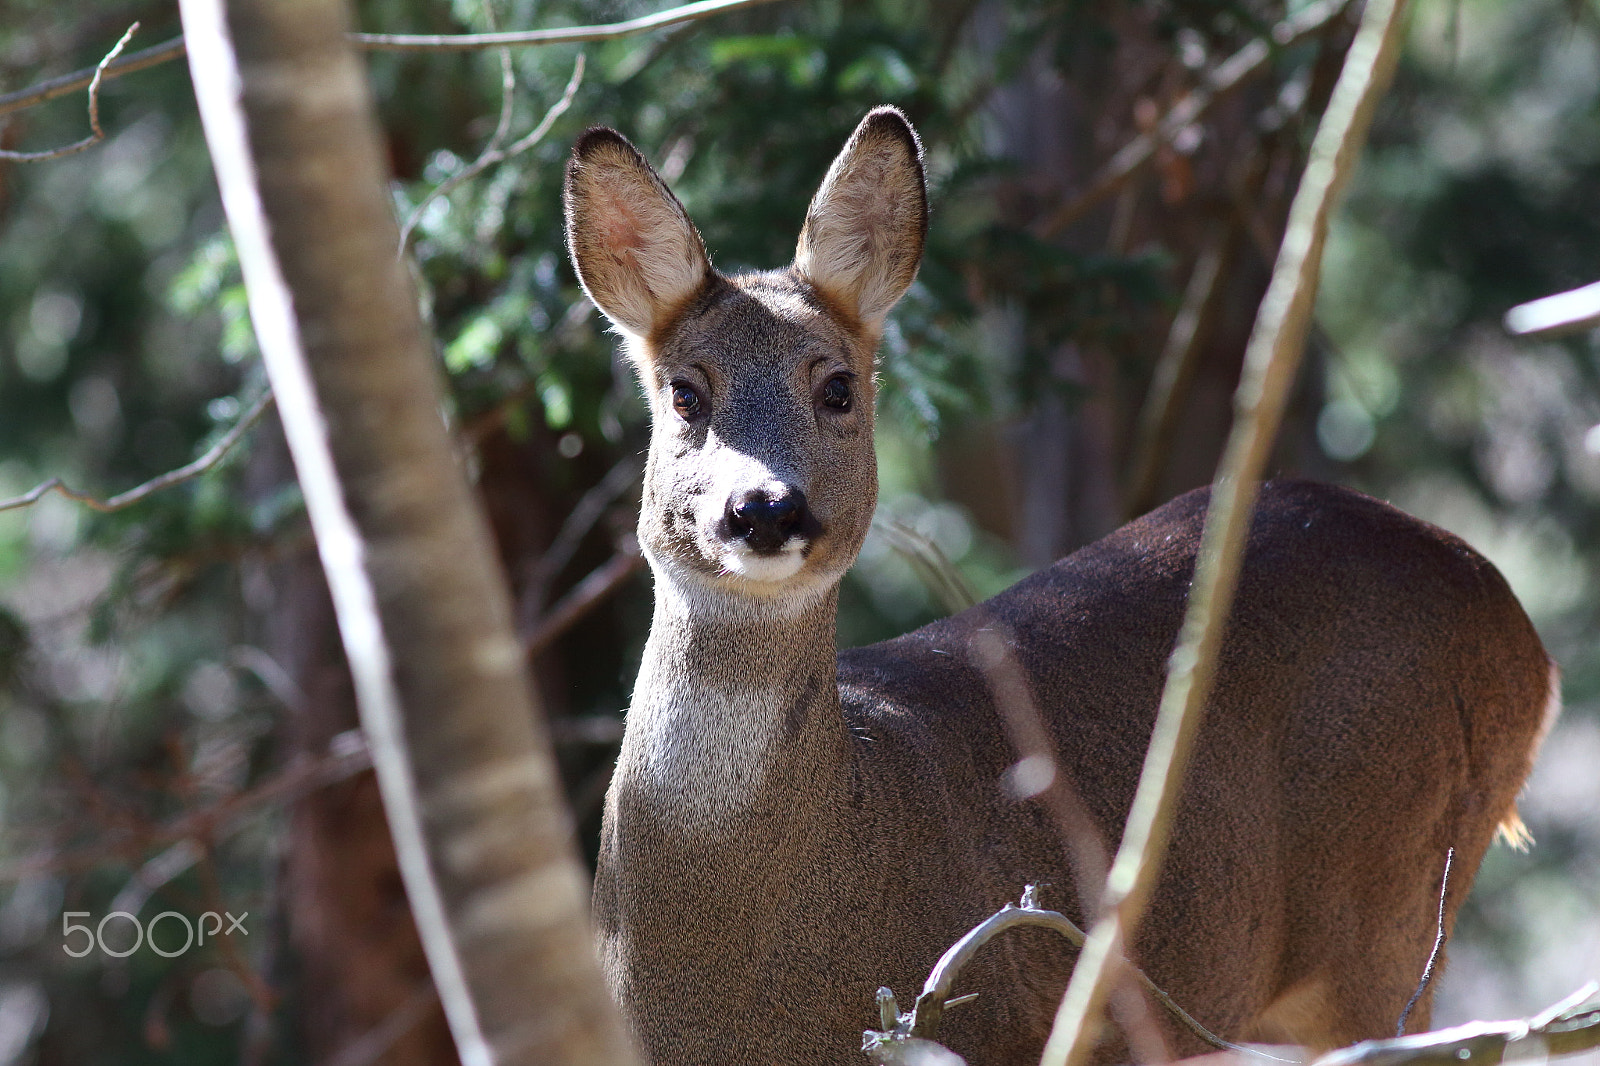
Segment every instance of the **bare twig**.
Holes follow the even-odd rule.
[[[1174,317],[1138,419],[1125,509],[1129,518],[1142,514],[1156,503],[1163,467],[1198,365],[1205,326],[1215,302],[1233,241],[1233,226],[1217,221],[1209,232],[1194,265],[1178,313]]]
[[[1600,985],[1592,981],[1575,993],[1532,1018],[1497,1022],[1472,1022],[1448,1029],[1402,1037],[1362,1042],[1327,1054],[1315,1060],[1312,1066],[1462,1066],[1494,1066],[1509,1057],[1506,1051],[1519,1043],[1527,1049],[1514,1057],[1521,1061],[1537,1061],[1544,1057],[1572,1054],[1600,1047],[1600,1003],[1592,1002]]]
[[[153,894],[192,867],[202,857],[203,851],[193,839],[185,838],[161,852],[141,866],[112,900],[107,913],[121,911],[137,916]]]
[[[1087,942],[1084,932],[1064,914],[1038,907],[1035,885],[1027,885],[1018,905],[1009,903],[969,931],[939,958],[909,1014],[899,1014],[891,990],[880,989],[878,995],[884,1032],[867,1033],[869,1049],[875,1036],[882,1045],[905,1039],[935,1040],[945,1010],[968,997],[950,998],[958,975],[983,946],[1000,934],[1019,927],[1038,927],[1053,930],[1080,948]],[[1209,1045],[1267,1061],[1292,1062],[1245,1046],[1236,1044],[1215,1035],[1185,1011],[1141,971],[1129,965],[1129,972],[1174,1018]]]
[[[116,512],[140,502],[155,493],[192,479],[214,467],[252,427],[272,402],[272,394],[267,392],[257,399],[232,428],[201,456],[184,466],[158,476],[118,495],[103,499],[75,490],[57,478],[50,478],[22,495],[0,500],[0,512],[30,506],[52,491],[102,513]]]
[[[319,789],[348,778],[371,767],[371,758],[358,730],[336,736],[325,755],[298,757],[257,785],[196,810],[186,812],[165,823],[141,828],[120,809],[116,830],[94,843],[69,849],[52,848],[0,865],[0,885],[43,873],[72,872],[95,867],[113,857],[120,858],[155,847],[172,847],[203,838],[217,842],[236,830],[248,816],[265,807],[291,803]],[[187,852],[180,852],[166,861],[174,863]]]
[[[357,33],[351,35],[358,46],[370,50],[471,50],[500,46],[531,46],[611,40],[700,19],[732,10],[755,6],[772,0],[700,0],[693,3],[633,19],[606,25],[467,35],[406,35]]]
[[[1404,1036],[1406,1023],[1413,1008],[1431,983],[1445,939],[1446,902],[1455,849],[1449,846],[1441,881],[1436,926],[1436,936],[1422,975],[1418,985],[1400,1014],[1396,1029],[1396,1037]]]
[[[1086,910],[1105,881],[1110,859],[1104,840],[1071,780],[1059,772],[1059,760],[1047,727],[1032,698],[1025,674],[1010,648],[1013,639],[997,619],[977,630],[968,644],[971,660],[984,676],[1018,761],[1002,776],[1002,788],[1015,801],[1038,799],[1055,820],[1060,838],[1070,858],[1076,891]]]
[[[1040,1066],[1081,1066],[1090,1052],[1097,1021],[1159,872],[1190,749],[1201,721],[1238,575],[1262,472],[1276,436],[1302,354],[1318,280],[1329,215],[1355,163],[1379,96],[1388,82],[1399,51],[1404,0],[1370,0],[1312,144],[1306,168],[1294,199],[1282,247],[1250,340],[1235,401],[1236,415],[1209,504],[1186,616],[1172,659],[1152,738],[1121,846],[1108,879],[1100,916],[1073,972]]]
[[[624,728],[624,717],[619,714],[590,714],[552,718],[550,725],[552,742],[559,746],[613,746],[621,742]]]
[[[53,78],[24,89],[0,95],[0,116],[26,109],[72,93],[89,85],[99,73],[107,81],[131,73],[178,59],[184,55],[184,42],[179,37],[126,56],[109,64],[83,69]]]
[[[421,1021],[437,1001],[437,993],[430,980],[419,986],[381,1022],[339,1050],[329,1061],[328,1066],[370,1066],[381,1059],[395,1043]]]
[[[637,482],[642,469],[636,457],[629,455],[618,461],[599,482],[587,490],[573,507],[547,549],[527,569],[517,613],[520,627],[529,630],[536,628],[544,611],[546,595],[550,585],[569,563],[584,539],[615,501]]]
[[[88,114],[91,131],[89,136],[79,141],[55,149],[37,152],[21,152],[0,150],[0,160],[23,162],[37,162],[57,159],[80,152],[100,142],[105,135],[99,120],[99,91],[107,69],[123,50],[140,27],[139,22],[134,22],[94,69],[88,87]]]
[[[585,577],[544,615],[521,635],[524,652],[531,657],[539,654],[589,612],[644,567],[644,561],[635,544],[616,553],[612,558]]]
[[[612,40],[693,21],[734,10],[756,6],[773,0],[704,0],[618,23],[493,34],[425,35],[351,34],[356,46],[370,50],[407,51],[457,51],[504,47],[525,47]],[[0,116],[31,107],[90,85],[100,68],[85,68],[0,97]],[[104,81],[180,58],[187,54],[182,36],[105,66]]]
[[[1505,328],[1515,335],[1531,337],[1551,337],[1579,331],[1600,325],[1600,281],[1583,287],[1515,306],[1505,316]]]
[[[245,987],[255,1009],[270,1013],[277,1004],[278,995],[245,956],[238,942],[231,935],[216,938],[214,943],[229,971],[233,973]],[[215,913],[227,913],[227,906],[210,841],[203,841],[200,846],[201,852],[196,866],[206,908]],[[243,921],[245,914],[238,920]]]
[[[1002,789],[1015,801],[1037,800],[1052,818],[1069,860],[1075,894],[1085,912],[1089,912],[1104,886],[1111,858],[1103,835],[1096,826],[1071,778],[1061,772],[1054,741],[1032,697],[1027,677],[1012,651],[1014,637],[998,619],[978,629],[969,642],[969,658],[984,675],[1018,761],[1001,776]],[[1161,1032],[1154,1025],[1148,1005],[1130,975],[1112,995],[1112,1015],[1126,1037],[1135,1062],[1166,1062],[1172,1059]]]
[[[557,119],[568,110],[584,75],[586,57],[580,52],[575,62],[571,77],[561,97],[549,108],[541,121],[531,132],[508,147],[501,147],[500,142],[509,113],[503,106],[501,127],[477,159],[433,189],[414,209],[401,230],[400,247],[403,252],[415,227],[419,223],[426,208],[435,200],[447,195],[456,188],[489,167],[527,151],[542,139]]]
[[[1271,42],[1259,38],[1251,41],[1206,75],[1201,84],[1166,113],[1153,128],[1130,141],[1107,162],[1072,199],[1035,221],[1029,229],[1038,239],[1054,237],[1119,189],[1154,159],[1158,150],[1205,114],[1214,105],[1263,71],[1275,52],[1323,31],[1344,12],[1348,0],[1317,0],[1273,28]]]
[[[488,143],[489,148],[499,147],[509,135],[512,120],[514,116],[516,79],[510,48],[502,47],[497,50],[501,69],[501,107],[495,130]],[[498,28],[492,0],[484,0],[483,11],[486,24],[492,32]]]
[[[890,520],[874,523],[893,550],[907,560],[924,584],[938,599],[947,612],[956,613],[975,605],[980,598],[965,576],[949,559],[935,541],[902,522]]]

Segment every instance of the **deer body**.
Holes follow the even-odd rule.
[[[624,139],[594,130],[577,144],[568,177],[569,240],[584,286],[627,338],[655,420],[639,532],[658,587],[655,615],[605,816],[595,900],[604,969],[643,1046],[657,1064],[856,1063],[879,984],[910,996],[944,948],[1030,883],[1047,884],[1042,901],[1082,921],[1087,915],[1059,829],[1037,803],[1015,801],[1000,784],[1017,759],[997,696],[1014,677],[1045,723],[1061,774],[1107,847],[1115,848],[1130,804],[1192,575],[1207,495],[1186,495],[973,609],[884,644],[835,653],[837,585],[863,540],[877,494],[872,434],[872,363],[883,319],[915,275],[926,217],[917,140],[899,113],[880,108],[863,121],[822,184],[789,271],[728,278],[714,272],[682,208]],[[1499,823],[1514,824],[1514,800],[1553,705],[1553,670],[1523,612],[1493,567],[1452,536],[1353,492],[1294,481],[1264,487],[1227,640],[1162,876],[1133,955],[1152,978],[1213,1031],[1235,1039],[1282,1040],[1327,1047],[1390,1033],[1428,958],[1445,851],[1458,851],[1446,909],[1452,917]],[[991,944],[958,983],[979,999],[948,1014],[940,1038],[975,1064],[1036,1061],[1076,953],[1054,933],[1027,929]],[[1204,1050],[1188,1033],[1166,1032],[1174,1052]],[[1426,1027],[1425,1001],[1408,1028]]]

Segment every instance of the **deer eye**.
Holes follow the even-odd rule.
[[[843,375],[835,375],[826,382],[821,391],[821,401],[824,406],[840,411],[849,411],[852,401],[851,385],[847,377]]]
[[[704,405],[700,395],[692,386],[679,380],[671,385],[672,405],[675,412],[686,421],[693,421],[702,416]]]

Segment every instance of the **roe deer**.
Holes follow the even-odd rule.
[[[717,273],[682,206],[628,140],[608,129],[588,130],[572,151],[565,187],[569,247],[584,288],[624,337],[654,418],[638,536],[655,578],[654,617],[606,807],[594,901],[604,970],[639,1040],[657,1065],[857,1063],[878,985],[913,994],[943,949],[1031,883],[1049,884],[1042,901],[1081,921],[1096,903],[1078,899],[1064,843],[1040,805],[1009,799],[1000,779],[1017,760],[981,657],[1000,635],[1056,745],[1058,767],[1110,849],[1120,840],[1185,602],[1208,496],[1203,489],[1177,499],[975,608],[883,644],[836,653],[837,586],[860,549],[875,507],[874,358],[885,318],[917,273],[928,218],[919,139],[898,110],[878,108],[855,129],[812,201],[789,269],[730,277]],[[1355,492],[1304,482],[1264,487],[1225,645],[1163,872],[1132,954],[1150,977],[1212,1031],[1236,1040],[1292,1041],[1323,1049],[1391,1033],[1430,956],[1444,855],[1457,849],[1445,910],[1452,918],[1498,826],[1518,827],[1514,801],[1555,704],[1555,672],[1525,614],[1494,567],[1455,537]],[[1035,1062],[1077,952],[1052,932],[1021,930],[990,945],[964,973],[957,990],[981,995],[947,1017],[940,1039],[975,1064]],[[1165,1033],[1175,1053],[1206,1050],[1188,1031]],[[1410,1031],[1427,1028],[1426,998],[1410,1016]]]

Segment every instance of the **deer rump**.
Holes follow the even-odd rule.
[[[1365,495],[1319,483],[1280,480],[1263,486],[1232,613],[1159,884],[1132,956],[1163,989],[1213,1031],[1241,1039],[1329,1048],[1392,1032],[1430,957],[1446,850],[1457,849],[1445,911],[1450,924],[1498,827],[1520,836],[1514,798],[1531,767],[1535,738],[1555,706],[1553,668],[1524,612],[1495,568],[1458,538]],[[1081,922],[1087,917],[1060,826],[1040,800],[1016,802],[1000,785],[1019,756],[1008,736],[1031,715],[1048,729],[1059,787],[1087,814],[1102,847],[1113,854],[1131,804],[1189,589],[1210,489],[1190,492],[967,611],[892,640],[839,655],[840,698],[855,741],[861,812],[881,825],[870,831],[884,892],[920,896],[926,923],[903,931],[906,965],[895,972],[895,991],[915,992],[938,953],[1029,883],[1046,883],[1042,901]],[[980,991],[979,1000],[946,1016],[943,1039],[974,1062],[1036,1061],[1077,952],[1048,931],[1014,931],[965,971],[957,991]],[[1208,1050],[1151,1004],[1150,1015],[1178,1054]],[[1004,640],[1005,657],[973,648],[983,630]],[[1408,1028],[1427,1028],[1426,998]]]

